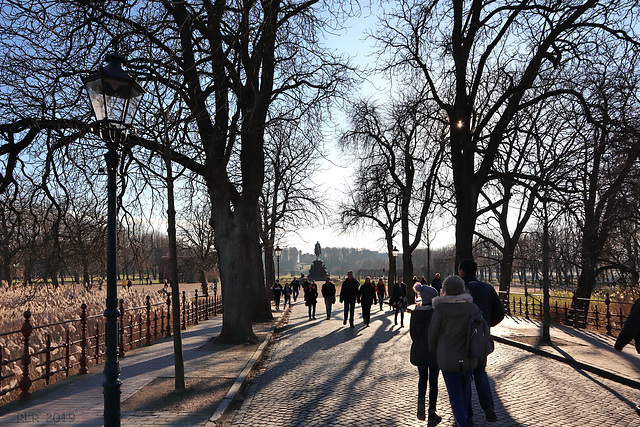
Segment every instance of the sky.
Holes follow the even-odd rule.
[[[275,242],[282,247],[295,247],[304,252],[313,253],[315,243],[319,241],[322,247],[350,247],[363,248],[382,251],[385,246],[381,232],[374,229],[356,231],[348,233],[341,232],[341,226],[331,224],[336,218],[326,218],[326,224],[314,226],[285,235],[281,242]],[[344,156],[337,144],[337,133],[328,130],[325,134],[325,153],[327,158],[321,162],[321,172],[314,177],[314,180],[330,198],[326,203],[330,212],[337,212],[340,201],[345,195],[349,187],[350,177],[350,171],[353,167],[348,158]],[[370,42],[364,40],[366,29],[375,24],[375,18],[370,15],[349,20],[349,29],[344,33],[326,39],[325,42],[328,47],[347,54],[352,57],[354,63],[362,66],[372,59],[366,56],[372,49]],[[341,126],[346,125],[346,117],[344,112],[335,110],[333,120]],[[361,93],[368,96],[376,90],[371,83],[362,82]]]
[[[319,241],[322,247],[352,247],[384,252],[386,247],[381,229],[372,228],[342,232],[340,226],[330,224],[337,218],[327,218],[327,224],[314,226],[285,235],[277,244],[283,247],[295,247],[305,253],[313,253],[315,243]],[[347,155],[343,154],[337,144],[337,132],[326,132],[325,148],[327,159],[321,163],[322,172],[314,178],[330,198],[326,203],[330,211],[337,212],[341,199],[343,199],[351,181],[350,172],[354,169]],[[353,18],[348,22],[349,27],[345,34],[326,39],[327,46],[351,56],[355,64],[364,67],[375,59],[369,56],[373,49],[372,43],[365,39],[365,32],[374,28],[378,18],[365,12],[361,17]],[[360,95],[365,98],[384,97],[390,88],[383,76],[375,76],[368,82],[361,82]],[[453,233],[450,229],[437,232],[434,247],[446,246],[454,242]],[[345,126],[347,121],[344,111],[335,110],[334,125]],[[400,237],[394,244],[400,249]]]

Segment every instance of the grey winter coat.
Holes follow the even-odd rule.
[[[467,336],[469,319],[472,314],[478,313],[480,309],[474,304],[470,294],[460,294],[462,295],[436,297],[432,301],[434,312],[428,332],[429,348],[436,352],[438,365],[442,371],[453,372],[469,371],[476,368],[478,363],[477,359],[469,357],[467,353]]]

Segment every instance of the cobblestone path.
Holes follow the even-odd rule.
[[[417,369],[408,363],[410,342],[408,327],[410,314],[405,315],[405,329],[394,325],[392,312],[379,312],[374,306],[370,328],[362,327],[359,305],[356,309],[356,328],[343,327],[342,305],[338,303],[330,321],[326,319],[323,301],[320,297],[316,319],[309,322],[304,304],[294,305],[288,325],[269,352],[259,374],[248,387],[245,400],[239,408],[225,417],[224,426],[393,426],[428,425],[416,419]],[[494,390],[498,423],[487,423],[474,395],[474,426],[640,426],[640,418],[632,409],[640,400],[639,391],[522,350],[496,343],[496,351],[490,356],[487,370]],[[438,413],[444,417],[441,426],[451,426],[453,421],[443,380],[440,378]]]

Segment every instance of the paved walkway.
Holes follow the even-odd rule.
[[[410,340],[408,329],[396,326],[390,313],[373,310],[371,327],[365,329],[360,321],[354,329],[343,326],[342,313],[335,313],[331,321],[321,314],[316,321],[308,321],[304,306],[294,306],[287,327],[269,353],[261,374],[248,389],[247,396],[240,408],[224,418],[223,426],[391,426],[428,425],[416,419],[417,369],[408,363]],[[640,426],[640,419],[633,409],[640,400],[639,390],[513,346],[497,342],[495,352],[490,356],[488,370],[495,394],[496,410],[499,422],[487,423],[474,396],[475,426]],[[613,340],[582,331],[566,332],[555,351],[610,367],[637,378],[640,358],[629,349],[622,354],[608,351]],[[508,320],[502,328],[496,328],[494,332],[510,336],[514,334],[535,335],[535,323]],[[440,391],[437,407],[444,419],[440,425],[451,426],[453,420],[444,383],[440,377]],[[619,366],[623,361],[628,368]],[[358,306],[356,319],[360,319]]]
[[[410,344],[408,329],[410,314],[405,315],[405,329],[394,325],[392,313],[373,308],[371,327],[365,329],[360,320],[360,308],[356,307],[356,329],[343,326],[342,305],[338,304],[331,320],[326,320],[322,298],[318,306],[317,320],[309,322],[303,302],[294,304],[287,326],[266,354],[264,363],[258,364],[257,376],[250,380],[243,402],[219,417],[229,402],[224,400],[221,406],[190,413],[168,412],[123,413],[122,426],[388,426],[427,425],[415,418],[417,383],[417,370],[407,362]],[[640,401],[640,390],[611,379],[618,377],[640,381],[640,358],[630,345],[620,354],[611,349],[614,339],[603,335],[557,326],[552,327],[553,347],[540,347],[541,355],[517,347],[515,340],[539,335],[540,323],[508,318],[491,332],[501,340],[489,360],[488,370],[495,393],[498,423],[486,423],[474,398],[475,426],[637,426],[640,420],[632,408]],[[77,376],[39,392],[28,402],[16,402],[0,408],[0,425],[50,426],[55,425],[102,426],[103,401],[102,386],[103,377],[101,365],[85,376]],[[188,377],[196,372],[198,377],[224,377],[241,383],[259,352],[252,349],[231,358],[216,357],[201,347],[220,332],[222,318],[218,317],[183,331],[185,367]],[[131,352],[122,361],[122,402],[156,378],[173,376],[172,340],[166,341]],[[444,384],[440,378],[440,393],[437,408],[443,419],[441,426],[450,426],[453,421]],[[605,369],[604,376],[554,360],[551,356],[573,359],[590,367]],[[258,324],[253,328],[260,337],[266,338],[273,329],[273,324]],[[229,393],[238,390],[236,384]]]

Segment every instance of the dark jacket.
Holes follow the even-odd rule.
[[[614,346],[615,350],[621,351],[633,338],[635,341],[635,347],[637,352],[640,353],[640,298],[634,302],[628,318],[627,318]]]
[[[329,298],[333,298],[335,302],[336,289],[335,286],[332,282],[325,282],[322,286],[321,291],[322,295],[325,299]]]
[[[278,284],[274,284],[271,288],[274,298],[279,299],[283,290],[283,289],[282,285]]]
[[[291,283],[291,286],[292,290],[299,290],[300,284],[298,280],[294,278]]]
[[[358,291],[357,299],[363,304],[367,305],[371,305],[373,303],[377,301],[375,287],[373,283],[366,283],[361,285]]]
[[[442,284],[442,283],[441,279],[437,278],[434,278],[431,284],[431,286],[437,290],[439,294],[441,292]]]
[[[356,302],[358,291],[359,283],[354,277],[351,281],[347,278],[342,284],[340,295],[340,302],[347,301],[352,302]]]
[[[397,301],[401,298],[406,298],[407,296],[407,285],[404,283],[400,284],[396,282],[393,287],[390,301],[391,303],[395,303]]]
[[[307,288],[307,291],[304,296],[305,301],[305,305],[309,306],[310,305],[315,305],[317,302],[318,293],[316,287],[310,284]]]
[[[410,335],[412,342],[410,352],[410,361],[412,365],[420,366],[437,367],[437,356],[435,352],[430,352],[428,337],[428,331],[434,311],[429,305],[422,307],[417,307],[412,311],[410,321]]]
[[[285,297],[288,296],[292,295],[293,290],[291,289],[293,288],[285,286],[283,289],[283,294]]]
[[[468,325],[470,316],[480,311],[478,307],[473,303],[471,295],[467,294],[437,297],[432,300],[434,311],[429,328],[428,339],[430,350],[436,352],[438,365],[442,371],[452,372],[469,371],[477,367],[478,360],[468,355],[467,344]]]
[[[483,317],[490,327],[496,326],[498,324],[504,319],[505,313],[504,307],[499,297],[494,288],[490,284],[477,280],[475,276],[464,276],[463,279],[473,298],[473,302],[479,307],[482,313]]]

